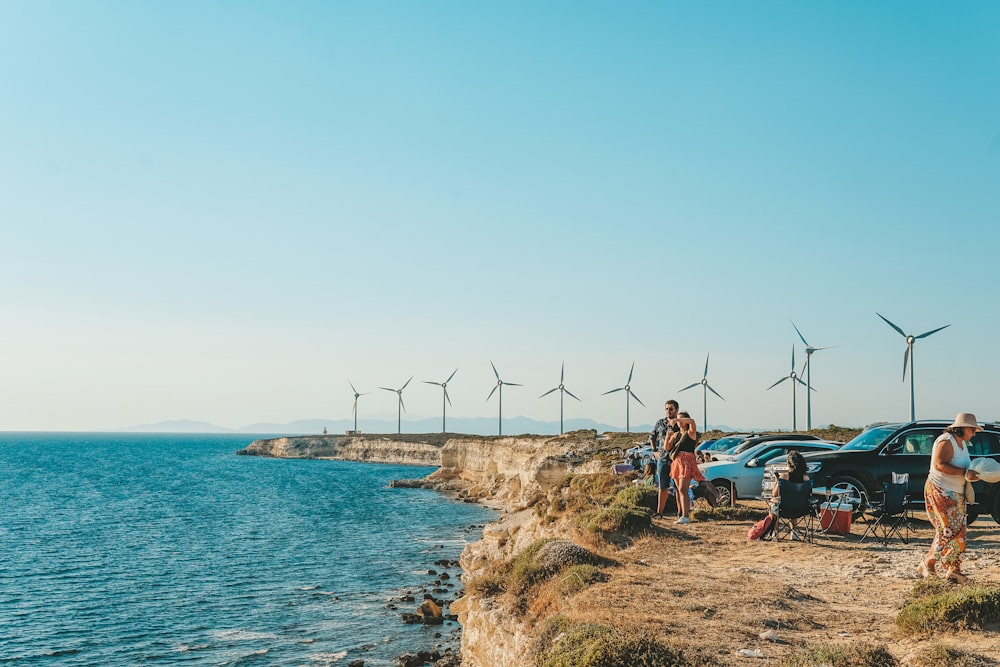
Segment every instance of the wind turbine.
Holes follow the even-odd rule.
[[[796,412],[796,382],[805,386],[807,385],[797,375],[795,371],[794,346],[793,344],[791,362],[791,370],[789,375],[783,377],[766,389],[769,390],[786,380],[792,379],[793,399],[793,431],[797,431]]]
[[[381,389],[397,393],[398,397],[398,433],[401,434],[401,411],[405,409],[402,397],[402,392],[413,378],[411,377],[399,389],[395,389],[384,387],[379,387]]]
[[[613,389],[606,392],[601,395],[606,395],[612,393],[625,390],[626,394],[626,432],[630,432],[630,422],[629,409],[630,397],[634,399],[641,404],[644,408],[645,406],[642,402],[632,391],[630,385],[634,369],[635,362],[633,362],[626,384],[622,387]]]
[[[354,416],[354,431],[357,432],[357,411],[358,399],[361,395],[365,395],[370,392],[359,393],[353,385],[349,379],[349,383],[354,393],[354,402],[352,411]]]
[[[802,334],[792,322],[794,328],[805,346],[806,359],[803,371],[806,373],[807,379],[806,383],[807,389],[807,430],[811,430],[811,362],[811,355],[816,351],[827,349],[829,347],[819,348],[815,348],[809,345]]]
[[[560,436],[563,432],[563,395],[564,393],[579,401],[581,400],[571,393],[564,385],[564,361],[561,370],[560,382],[558,386],[546,392],[539,397],[540,398],[558,390],[560,393]]]
[[[707,382],[707,376],[709,361],[709,356],[707,354],[705,368],[703,374],[703,378],[698,382],[692,384],[682,389],[678,393],[682,392],[691,388],[701,385],[703,389],[703,431],[708,429],[707,424],[707,392],[710,391],[721,399],[725,400],[722,396],[715,391]]]
[[[915,421],[914,379],[913,358],[913,350],[915,341],[929,336],[951,325],[949,324],[935,329],[916,336],[906,334],[903,330],[880,314],[875,313],[885,322],[902,336],[906,339],[907,347],[904,355],[903,374],[903,381],[905,381],[907,369],[907,365],[909,365],[910,373],[910,420]]]
[[[502,386],[524,386],[516,383],[511,383],[502,381],[492,361],[490,361],[497,379],[497,382],[486,399],[487,403],[494,393],[499,389],[499,394],[498,399],[499,403],[498,418],[498,435],[502,435]]]
[[[422,381],[426,383],[440,386],[443,391],[443,399],[442,404],[443,408],[442,415],[442,433],[446,433],[445,422],[445,400],[450,406],[451,402],[447,392],[447,385],[458,371],[457,367],[450,376],[444,382]]]

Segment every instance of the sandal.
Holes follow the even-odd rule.
[[[927,579],[936,576],[936,572],[934,567],[929,567],[925,561],[919,564],[917,569],[919,573],[922,578]]]
[[[958,571],[949,571],[946,575],[946,579],[950,581],[958,584],[962,584],[968,582],[968,576]]]

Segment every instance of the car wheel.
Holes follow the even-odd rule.
[[[853,518],[858,519],[863,513],[865,508],[868,506],[869,496],[866,486],[855,477],[847,475],[841,475],[833,478],[832,482],[834,487],[843,489],[845,488],[850,490],[850,494],[842,497],[853,505],[855,509]]]
[[[717,507],[731,507],[733,498],[732,483],[726,479],[717,479],[712,481],[712,483],[716,488],[719,493],[719,497],[717,503]]]

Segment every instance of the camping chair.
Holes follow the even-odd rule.
[[[812,481],[794,483],[784,479],[779,479],[779,500],[776,512],[776,520],[773,535],[773,540],[780,540],[783,535],[791,538],[793,529],[803,536],[804,540],[811,542],[813,538],[815,506],[812,491],[813,486]],[[792,520],[798,520],[798,527],[793,527]]]
[[[908,487],[908,476],[893,473],[893,482],[887,482],[883,484],[882,500],[870,500],[867,512],[872,518],[860,540],[862,543],[869,535],[873,535],[886,546],[893,535],[899,538],[904,544],[908,544],[910,529],[910,516],[909,501],[907,493]]]

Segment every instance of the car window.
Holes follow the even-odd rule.
[[[880,428],[874,428],[864,431],[841,448],[846,451],[858,450],[863,451],[870,451],[875,449],[884,442],[884,440],[890,436],[896,427],[882,427]]]
[[[969,453],[974,456],[1000,454],[1000,442],[995,434],[987,432],[982,432],[974,436],[969,447]]]
[[[897,438],[893,452],[896,455],[903,455],[930,456],[932,452],[934,442],[939,435],[944,431],[940,428],[934,429],[917,429],[906,432]]]

